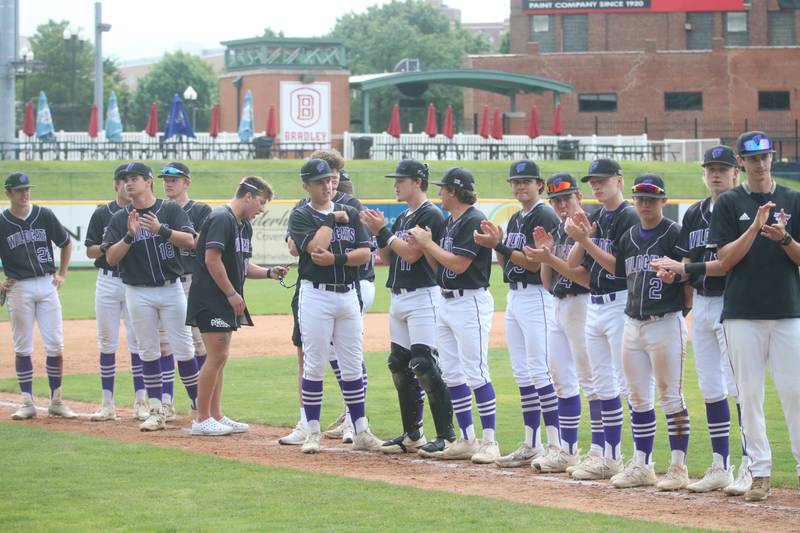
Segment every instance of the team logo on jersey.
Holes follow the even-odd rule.
[[[335,226],[335,229],[333,239],[334,240],[350,242],[355,242],[356,238],[355,233],[355,229],[351,227],[347,226]]]
[[[709,228],[704,228],[690,232],[689,237],[689,249],[701,248],[706,246],[709,232]]]
[[[509,232],[506,237],[506,245],[513,249],[521,250],[527,242],[526,237],[523,233]]]
[[[633,273],[645,271],[654,271],[650,264],[651,260],[659,258],[661,255],[642,254],[634,256],[625,259],[625,263],[626,275]]]
[[[747,213],[743,213],[739,218],[738,220],[743,221],[747,221],[751,220]]]
[[[777,224],[778,223],[782,223],[781,216],[780,212],[773,212],[773,216]],[[787,224],[790,220],[792,215],[789,213],[784,213]]]
[[[238,237],[235,240],[235,244],[236,252],[243,253],[251,253],[251,243],[250,239]]]
[[[453,239],[450,237],[443,237],[441,241],[441,247],[446,251],[452,251],[453,245]]]
[[[7,237],[7,244],[10,249],[12,249],[25,244],[40,241],[47,242],[46,229],[32,228],[30,229],[26,229],[12,234]]]
[[[217,328],[229,328],[231,327],[228,323],[223,320],[219,318],[212,318],[210,321],[210,326]]]

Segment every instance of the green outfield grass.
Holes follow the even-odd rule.
[[[659,531],[690,530],[663,524],[444,493],[394,486],[388,484],[263,466],[145,445],[135,445],[79,435],[52,433],[33,427],[0,422],[0,439],[4,444],[0,457],[4,457],[3,497],[0,501],[0,512],[5,530],[66,531],[178,531],[314,531],[408,531],[411,524],[419,528],[445,531],[467,528],[486,531],[528,530],[535,527],[537,531],[563,531],[563,525],[584,531],[635,530]]]
[[[226,368],[225,409],[232,416],[268,425],[292,427],[298,421],[295,356],[232,359]],[[506,350],[493,348],[490,352],[490,365],[497,398],[497,436],[504,453],[512,451],[523,438],[522,426],[517,387],[513,378]],[[369,373],[367,411],[373,431],[378,436],[388,438],[400,433],[400,423],[395,389],[385,363],[386,353],[370,353],[365,356]],[[710,464],[711,452],[706,423],[704,404],[697,385],[694,362],[690,354],[685,367],[685,396],[693,423],[688,462],[692,477],[700,477]],[[766,419],[773,449],[773,485],[797,488],[797,478],[784,418],[772,383],[767,386],[766,405]],[[66,376],[63,389],[66,398],[95,403],[100,401],[100,374]],[[338,387],[330,371],[325,383],[322,420],[325,425],[339,414],[342,404]],[[664,416],[658,407],[658,432],[654,454],[657,471],[664,472],[668,465],[670,456]],[[117,388],[118,404],[132,404],[132,387],[129,373],[120,373]],[[732,405],[731,454],[733,463],[739,465],[741,449],[735,409]],[[586,452],[589,448],[588,407],[584,404],[580,446]],[[180,382],[176,376],[176,406],[185,414],[188,409],[188,400]],[[623,450],[627,458],[632,455],[632,440],[627,416],[623,436]],[[46,377],[40,376],[34,379],[34,392],[46,397],[48,389]],[[18,391],[16,379],[0,380],[0,390],[10,392]],[[425,425],[430,436],[435,428],[427,415]],[[480,424],[475,410],[476,428]]]

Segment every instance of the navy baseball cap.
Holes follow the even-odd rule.
[[[185,164],[178,162],[171,162],[166,165],[162,170],[158,176],[159,178],[170,177],[180,177],[187,178],[191,179],[189,168]]]
[[[400,177],[419,178],[425,180],[429,179],[429,168],[427,164],[411,159],[400,160],[394,172],[384,176],[387,178],[395,178]]]
[[[586,175],[581,178],[581,182],[586,183],[593,177],[607,178],[614,176],[622,176],[621,167],[617,161],[610,159],[602,158],[604,159],[597,159],[590,164],[587,175]]]
[[[147,179],[152,179],[153,177],[151,168],[143,163],[139,162],[133,162],[125,165],[123,169],[116,173],[115,176],[119,175],[119,179],[121,179],[128,175],[138,175],[143,177]]]
[[[749,131],[740,135],[737,140],[737,151],[739,155],[744,156],[756,155],[758,154],[774,152],[774,148],[772,140],[764,132],[758,131]]]
[[[663,178],[653,173],[643,173],[636,177],[632,189],[632,196],[635,197],[666,198],[667,196]]]
[[[343,169],[339,171],[339,177],[340,181],[351,181],[351,179],[348,173]]]
[[[127,163],[123,163],[116,168],[114,172],[114,180],[121,180],[124,176],[124,171],[125,171],[127,167]]]
[[[305,163],[301,169],[300,176],[304,182],[311,182],[320,180],[334,175],[326,161],[321,159],[310,159]]]
[[[555,173],[546,182],[546,190],[549,198],[571,195],[579,190],[575,177],[568,173]]]
[[[472,174],[464,168],[455,167],[447,170],[439,182],[433,182],[434,185],[443,186],[447,185],[461,188],[470,191],[474,191],[474,184],[475,180]]]
[[[702,166],[716,163],[734,167],[739,167],[736,157],[733,151],[730,147],[723,145],[719,145],[711,148],[705,152]]]
[[[508,181],[516,179],[541,179],[539,168],[535,162],[528,160],[522,160],[513,163],[510,167]]]
[[[12,173],[8,175],[5,181],[5,188],[7,191],[21,189],[32,188],[33,186],[30,181],[29,177],[26,174],[19,172],[15,173]]]

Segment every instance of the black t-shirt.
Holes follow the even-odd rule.
[[[163,285],[167,280],[171,281],[181,277],[183,271],[178,252],[169,241],[140,227],[131,246],[119,265],[121,279],[127,285],[156,286]],[[175,202],[167,200],[157,199],[151,207],[144,209],[137,209],[140,217],[149,212],[154,214],[162,225],[172,230],[193,233],[194,229],[184,210]],[[128,217],[133,207],[129,205],[113,215],[104,236],[104,242],[113,245],[123,238],[127,233]]]
[[[657,227],[646,231],[638,224],[628,229],[615,243],[617,276],[626,279],[628,294],[625,313],[632,318],[640,319],[682,310],[684,302],[683,286],[680,282],[665,283],[657,277],[656,272],[650,265],[651,260],[665,256],[679,261],[687,252],[679,246],[680,228],[678,224],[664,217]]]
[[[553,286],[552,291],[554,296],[561,298],[574,295],[588,293],[589,289],[578,283],[574,282],[570,279],[559,274],[556,270],[551,268],[553,280]],[[562,222],[551,232],[554,242],[554,248],[551,253],[566,262],[570,252],[575,243],[567,234],[564,229],[564,222]]]
[[[63,249],[70,241],[70,236],[50,209],[32,204],[30,212],[25,220],[17,218],[8,208],[0,214],[0,258],[6,278],[16,280],[20,280],[52,274],[56,271],[54,260],[52,243]]]
[[[624,200],[615,211],[608,211],[604,208],[599,209],[588,216],[590,223],[597,222],[597,230],[592,240],[597,246],[616,257],[616,244],[620,236],[633,226],[639,223],[639,219],[634,207]],[[605,294],[625,290],[626,286],[625,276],[617,276],[613,273],[608,272],[586,251],[583,264],[590,274],[590,290],[592,294]]]
[[[187,303],[187,325],[197,326],[196,317],[203,311],[208,311],[234,328],[254,325],[246,307],[243,316],[235,316],[227,298],[210,275],[205,263],[205,253],[208,248],[216,248],[222,252],[222,262],[225,268],[226,274],[234,289],[243,297],[248,261],[252,254],[251,242],[253,230],[249,221],[243,220],[238,223],[233,212],[228,205],[213,210],[206,218],[198,237],[193,269],[194,273]]]
[[[359,280],[358,267],[329,265],[321,266],[314,264],[309,253],[306,248],[326,218],[327,214],[319,212],[308,203],[292,210],[289,220],[289,232],[297,247],[299,254],[299,264],[298,268],[299,278],[319,283],[334,284],[351,284]],[[334,254],[343,254],[361,247],[370,247],[372,240],[366,228],[361,222],[357,210],[351,206],[333,203],[333,211],[346,211],[349,219],[347,224],[334,223],[332,240],[327,250]]]
[[[397,254],[390,251],[389,272],[386,287],[393,289],[401,289],[431,287],[436,285],[436,274],[424,256],[414,263],[409,264]],[[405,240],[409,230],[417,226],[431,229],[434,242],[439,241],[444,225],[444,216],[439,208],[430,201],[426,201],[413,211],[406,210],[397,217],[391,228],[392,233],[400,239]]]
[[[688,250],[687,256],[692,263],[710,262],[717,259],[716,247],[708,248],[707,244],[712,213],[711,197],[696,203],[689,207],[684,216],[681,229],[680,244],[681,248]],[[725,287],[725,276],[715,276],[698,275],[690,277],[690,283],[695,289],[715,293],[722,293]]]
[[[116,201],[112,201],[107,204],[98,206],[92,215],[88,227],[84,244],[87,248],[94,245],[101,245],[107,227],[114,213],[122,209]],[[104,254],[93,261],[96,268],[118,272],[118,268],[110,266],[107,262]]]
[[[768,239],[759,234],[745,257],[727,274],[724,296],[722,319],[779,319],[800,317],[800,276],[797,265],[792,261],[779,243]],[[795,240],[800,240],[800,193],[777,183],[772,193],[752,193],[741,185],[720,195],[713,209],[709,240],[710,245],[721,247],[738,239],[749,227],[755,218],[758,207],[770,200],[776,204],[769,214],[768,225],[779,222],[780,210],[784,209],[788,219],[786,229]]]
[[[193,226],[197,235],[201,231],[202,225],[206,218],[213,211],[209,205],[191,200],[189,200],[183,207]],[[194,271],[195,263],[194,259],[195,255],[195,250],[185,249],[179,249],[179,256],[184,274],[192,274]]]
[[[514,250],[522,250],[525,245],[532,241],[532,234],[535,227],[540,226],[549,232],[556,228],[559,223],[559,217],[551,207],[543,202],[538,202],[527,214],[520,211],[513,214],[509,220],[504,238],[504,244]],[[513,263],[509,257],[504,257],[503,276],[504,282],[524,282],[530,285],[542,285],[540,272],[532,272]]]
[[[481,220],[485,220],[484,214],[474,206],[470,206],[456,221],[450,214],[445,222],[445,226],[440,239],[439,246],[445,250],[454,254],[472,257],[472,262],[462,274],[458,274],[440,264],[437,271],[437,282],[442,289],[450,290],[457,289],[476,289],[488,287],[489,283],[492,258],[492,251],[474,242],[474,231],[480,231]]]

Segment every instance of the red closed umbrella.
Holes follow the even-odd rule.
[[[270,105],[268,112],[266,131],[266,136],[274,139],[277,135],[277,127],[276,114],[274,105]]]
[[[387,131],[387,133],[393,137],[399,138],[401,133],[400,117],[399,110],[399,104],[394,104],[392,108],[390,122]]]
[[[211,111],[211,119],[210,123],[209,132],[210,137],[216,139],[219,133],[220,111],[219,104],[214,104]]]
[[[503,137],[503,124],[501,115],[498,107],[494,107],[494,111],[492,127],[492,136],[494,139],[501,140]]]
[[[556,107],[553,123],[552,131],[554,135],[561,135],[563,131],[561,107],[560,103]]]
[[[540,135],[539,128],[538,108],[534,104],[531,108],[529,124],[528,129],[528,135],[531,139],[535,139]]]
[[[96,138],[98,135],[98,108],[96,104],[92,104],[89,121],[88,130],[88,134],[90,138]]]
[[[452,140],[454,136],[453,113],[453,109],[452,105],[448,105],[445,117],[444,124],[443,133],[447,138]]]
[[[23,127],[23,132],[26,136],[30,137],[34,135],[36,131],[36,117],[34,107],[31,99],[25,104],[25,109]]]
[[[154,101],[151,105],[145,130],[148,136],[153,137],[157,136],[158,128],[158,116],[157,105]]]
[[[425,132],[428,136],[432,138],[436,136],[438,132],[436,121],[436,110],[435,105],[431,102],[428,107],[427,112]]]
[[[484,138],[489,138],[490,127],[489,124],[489,105],[484,105],[483,113],[479,131],[479,135]]]

